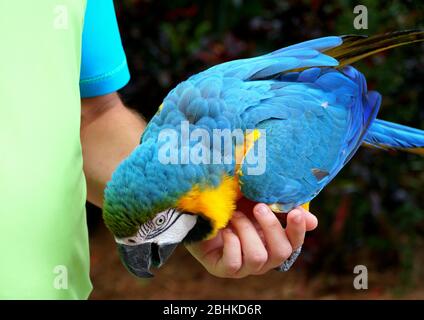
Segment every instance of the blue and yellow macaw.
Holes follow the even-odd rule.
[[[235,208],[236,200],[242,196],[254,201],[267,203],[274,212],[287,212],[298,205],[307,205],[342,169],[362,144],[385,149],[403,149],[423,154],[424,131],[376,119],[381,101],[379,92],[368,91],[365,76],[349,65],[375,53],[395,47],[424,40],[424,31],[403,31],[370,37],[356,36],[331,36],[295,44],[262,56],[223,63],[192,76],[178,85],[167,95],[157,113],[149,123],[143,134],[141,144],[118,166],[106,188],[103,212],[105,223],[115,237],[122,260],[131,273],[141,277],[151,276],[150,267],[162,265],[178,243],[204,240],[212,237],[229,222]],[[212,143],[216,133],[231,132],[243,131],[243,141],[230,139],[230,151],[220,143]],[[189,157],[194,148],[196,154],[210,157],[217,154],[225,161],[195,161]],[[254,173],[252,160],[255,154],[266,161],[260,173]],[[193,140],[183,137],[187,128],[191,134],[197,130],[197,139],[207,133],[208,139]],[[178,161],[163,162],[164,156]],[[171,132],[177,133],[173,140]]]

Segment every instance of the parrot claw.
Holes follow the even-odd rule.
[[[287,272],[292,266],[295,262],[299,255],[300,255],[302,247],[297,248],[299,249],[294,250],[288,259],[282,263],[279,267],[278,267],[274,269],[280,272]]]
[[[272,203],[274,204],[269,204],[268,207],[275,213],[287,213],[293,209],[294,207],[293,203],[286,204],[276,203]],[[309,211],[309,208],[310,202],[307,202],[300,206],[307,211]]]

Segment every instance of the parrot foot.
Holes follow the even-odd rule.
[[[295,262],[299,255],[300,255],[302,247],[297,248],[299,249],[294,250],[290,256],[285,262],[275,269],[276,270],[280,272],[287,272],[292,266]]]
[[[292,203],[288,204],[274,203],[273,204],[269,204],[268,207],[275,213],[287,213],[293,209],[294,208]],[[307,202],[300,206],[307,211],[309,211],[310,202]]]

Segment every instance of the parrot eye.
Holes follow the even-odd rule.
[[[137,242],[133,239],[129,239],[127,240],[129,243],[133,243],[133,244]]]
[[[158,225],[162,225],[165,221],[164,217],[161,217],[157,219],[156,224]]]
[[[154,225],[158,227],[160,227],[166,223],[168,219],[168,215],[172,214],[175,210],[167,210],[169,211],[159,214],[153,221]]]

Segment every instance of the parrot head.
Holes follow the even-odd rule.
[[[153,139],[146,139],[116,169],[107,185],[104,195],[103,216],[106,225],[115,237],[121,261],[130,272],[139,277],[153,277],[150,267],[161,267],[180,243],[190,243],[207,239],[215,236],[220,229],[226,226],[234,210],[237,193],[236,189],[237,185],[233,178],[223,175],[221,167],[186,164],[164,164],[157,160],[158,143]]]
[[[140,225],[136,233],[129,236],[117,237],[115,238],[121,260],[127,269],[133,274],[139,277],[152,277],[150,269],[153,266],[158,268],[163,265],[172,253],[179,243],[189,239],[189,234],[195,227],[198,222],[199,216],[191,213],[182,212],[174,208],[169,208],[154,215],[153,218]],[[206,222],[204,232],[206,233],[209,226]]]

